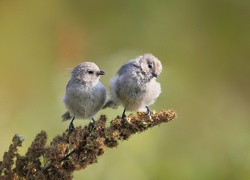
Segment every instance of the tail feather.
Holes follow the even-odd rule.
[[[108,107],[115,109],[117,109],[119,105],[115,103],[111,100],[110,100],[106,102],[102,109],[104,109]]]
[[[72,117],[69,112],[70,111],[65,112],[61,117],[62,117],[62,121],[66,121],[71,119]]]

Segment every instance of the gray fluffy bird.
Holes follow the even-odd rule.
[[[133,111],[146,111],[150,116],[151,110],[147,107],[154,103],[156,99],[161,93],[161,88],[160,84],[155,80],[162,71],[162,66],[160,61],[156,57],[151,54],[145,54],[140,56],[133,60],[126,62],[117,72],[118,76],[111,79],[109,87],[110,91],[110,98],[104,106],[103,108],[111,107],[112,108],[117,108],[120,104],[123,105],[124,109],[122,116],[123,120],[126,116],[125,114],[126,110]]]
[[[71,74],[71,78],[68,83],[66,87],[66,93],[63,99],[65,106],[68,110],[65,114],[62,115],[62,119],[63,121],[72,119],[70,124],[69,129],[74,129],[73,122],[75,118],[83,119],[88,118],[94,122],[93,116],[102,108],[106,100],[106,90],[102,83],[99,80],[101,75],[105,75],[104,71],[101,71],[95,63],[91,62],[85,62],[78,65],[72,70]]]

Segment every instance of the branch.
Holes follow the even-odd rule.
[[[94,126],[77,127],[74,131],[70,132],[67,130],[61,135],[56,136],[48,146],[46,146],[47,134],[45,131],[41,131],[35,138],[24,157],[17,152],[17,147],[22,145],[24,139],[19,135],[15,135],[9,148],[9,151],[4,153],[3,161],[0,161],[0,179],[4,178],[5,179],[72,179],[74,171],[85,169],[88,165],[97,163],[97,157],[105,153],[105,147],[113,148],[118,146],[118,141],[127,140],[129,139],[131,135],[145,131],[148,129],[161,124],[162,123],[166,123],[176,118],[176,113],[171,110],[156,112],[150,117],[142,112],[138,112],[136,116],[130,114],[123,122],[119,116],[110,122],[110,124],[107,128],[106,123],[107,119],[105,115],[101,115],[98,121],[97,120]]]

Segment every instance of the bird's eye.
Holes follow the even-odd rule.
[[[152,66],[150,63],[148,66],[151,70]]]
[[[93,74],[95,72],[91,71],[88,71],[89,74]]]

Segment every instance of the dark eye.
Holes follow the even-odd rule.
[[[95,72],[91,71],[88,71],[89,74],[93,74]]]
[[[148,66],[151,70],[152,66],[150,63]]]

